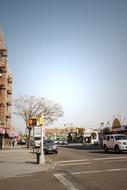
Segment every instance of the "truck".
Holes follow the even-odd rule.
[[[34,127],[32,131],[32,137],[33,141],[32,139],[32,144],[34,148],[39,148],[41,144],[41,127]]]

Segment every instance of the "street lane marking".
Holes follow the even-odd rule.
[[[126,171],[127,169],[127,168],[115,168],[117,169],[113,169],[99,170],[88,171],[80,172],[75,172],[69,173],[73,175],[85,174],[96,173],[109,172],[123,171]]]
[[[71,183],[73,182],[70,182],[65,176],[64,177],[65,173],[61,173],[59,174],[53,174],[67,189],[70,190],[80,190]],[[99,170],[88,171],[80,172],[70,172],[71,175],[75,175],[86,174],[91,174],[98,173],[111,172],[126,171],[127,171],[127,168],[115,168],[117,169],[113,169]]]
[[[88,161],[86,162],[91,161],[99,161],[103,160],[101,161],[106,160],[112,160],[123,159],[127,159],[127,157],[110,157],[106,158],[92,158],[86,159],[74,160],[70,160],[60,161],[56,161],[56,163],[72,163],[75,162],[73,163],[80,162]]]
[[[63,173],[59,173],[61,174],[53,174],[67,189],[70,190],[80,190],[72,184],[64,175],[66,174]],[[80,172],[72,172],[69,174],[73,175],[88,174],[100,173],[109,172],[114,172],[123,171],[127,171],[127,168],[115,168],[117,169],[113,169],[99,170],[88,171]]]
[[[125,162],[125,160],[106,160],[103,162],[107,163],[111,163],[115,161],[118,162]]]
[[[104,170],[108,172],[109,171],[110,172],[115,171],[113,172],[118,171],[126,171],[127,169],[127,168],[118,168],[114,169],[110,169]]]
[[[57,164],[57,166],[65,166],[78,165],[84,165],[91,164],[91,162],[82,162],[78,163],[65,163],[61,164],[63,163]]]
[[[64,166],[75,165],[90,164],[92,163],[88,161],[105,161],[110,162],[115,161],[119,161],[120,158],[120,161],[125,161],[126,158],[127,160],[127,157],[123,157],[119,156],[120,157],[116,157],[100,158],[94,158],[86,159],[74,160],[58,161],[54,162],[59,166]],[[117,169],[113,168],[115,169],[108,169],[102,170],[104,169],[90,171],[86,171],[80,172],[81,171],[73,172],[68,173],[72,175],[89,174],[94,174],[99,173],[112,172],[127,171],[127,168],[115,168]],[[69,190],[79,190],[78,188],[73,185],[71,181],[70,181],[65,177],[65,173],[62,173],[58,174],[52,174]]]
[[[123,159],[127,159],[127,157],[111,157],[107,158],[97,158],[91,159],[95,161],[108,160],[112,160]]]
[[[89,161],[89,159],[81,159],[79,160],[70,160],[60,161],[56,161],[56,163],[67,163],[72,162],[70,163],[75,162],[73,163],[78,162]]]
[[[83,174],[96,173],[101,173],[105,171],[103,170],[94,170],[92,171],[77,172],[73,172],[69,174],[76,175]]]
[[[60,173],[62,174],[53,174],[65,187],[69,190],[80,190],[74,186],[69,180],[64,177],[64,174]]]

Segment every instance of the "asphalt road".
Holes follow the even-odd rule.
[[[127,152],[119,154],[112,152],[107,154],[95,147],[91,147],[77,146],[73,145],[71,146],[59,147],[59,153],[52,155],[46,155],[45,157],[47,162],[51,162],[52,168],[47,171],[34,174],[27,175],[23,175],[19,177],[9,178],[0,180],[0,190],[8,190],[6,189],[13,190],[36,190],[34,189],[41,190],[127,190]]]

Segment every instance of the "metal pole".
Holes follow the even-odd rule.
[[[35,128],[34,127],[36,126],[33,126],[33,152],[34,154],[35,144]]]
[[[41,128],[41,152],[40,159],[40,163],[44,164],[45,162],[45,160],[43,148],[43,132],[44,124]]]

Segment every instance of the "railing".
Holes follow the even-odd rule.
[[[0,79],[0,88],[5,89],[6,87],[6,78],[3,76],[1,76]]]
[[[3,49],[0,49],[0,55],[3,57],[7,57],[7,51],[4,47]]]
[[[12,77],[9,73],[8,78],[8,82],[11,83],[12,83]]]
[[[12,94],[12,89],[7,89],[7,93],[10,94]]]
[[[7,73],[7,64],[5,62],[1,61],[0,62],[0,69],[2,69],[6,70]]]

